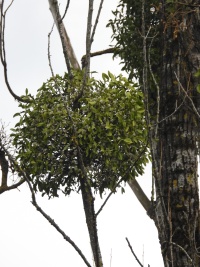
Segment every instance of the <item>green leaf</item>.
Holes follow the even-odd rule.
[[[111,126],[109,121],[106,121],[106,123],[105,128],[109,130],[110,129],[112,128],[112,124]]]
[[[107,81],[109,78],[107,74],[103,73],[102,72],[102,77],[104,81]]]
[[[196,77],[200,77],[200,69],[193,75]]]
[[[123,139],[125,143],[130,144],[132,144],[133,143],[131,139],[130,138],[127,138]]]

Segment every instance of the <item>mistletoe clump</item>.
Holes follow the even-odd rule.
[[[49,79],[38,91],[36,97],[30,97],[26,91],[26,98],[30,99],[26,104],[22,103],[20,105],[22,111],[14,115],[19,117],[19,121],[13,130],[13,141],[18,153],[17,159],[20,163],[22,169],[28,173],[36,191],[38,190],[50,197],[58,195],[58,190],[62,190],[65,194],[69,194],[73,190],[79,190],[80,180],[83,174],[83,166],[88,178],[89,185],[96,191],[102,193],[106,189],[114,190],[120,179],[126,181],[135,177],[143,173],[143,169],[148,160],[147,139],[147,131],[145,127],[143,99],[143,95],[136,85],[120,75],[116,77],[109,72],[108,74],[102,74],[102,80],[98,81],[93,78],[89,78],[86,83],[83,83],[83,73],[80,71],[73,71],[73,78],[66,74],[62,77],[58,75]]]

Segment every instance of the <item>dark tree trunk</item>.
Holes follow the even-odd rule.
[[[200,117],[197,112],[200,110],[199,95],[197,91],[198,80],[194,75],[200,67],[200,18],[199,7],[200,1],[186,1],[172,6],[172,14],[169,13],[167,1],[163,1],[161,13],[163,18],[162,37],[162,59],[160,77],[159,85],[160,91],[160,98],[159,123],[157,127],[157,135],[155,140],[153,140],[152,152],[154,161],[153,166],[156,188],[156,194],[155,215],[154,220],[158,230],[164,263],[165,267],[179,267],[200,266],[200,243],[199,220],[199,198],[198,185],[197,162],[197,147]]]
[[[93,254],[95,265],[97,267],[102,267],[103,265],[102,257],[101,255],[98,237],[98,234],[95,211],[94,206],[94,198],[90,186],[84,177],[80,177],[80,182],[84,209],[85,212],[86,222],[87,225],[90,238],[91,246]]]

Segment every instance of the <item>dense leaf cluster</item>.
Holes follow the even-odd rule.
[[[65,194],[69,194],[73,190],[79,190],[79,182],[82,176],[82,171],[79,158],[77,151],[79,148],[90,185],[96,190],[101,193],[106,189],[114,189],[121,176],[125,181],[143,173],[143,167],[148,162],[147,143],[147,132],[145,126],[144,116],[143,95],[137,88],[136,84],[130,82],[125,78],[121,76],[116,77],[109,72],[108,74],[102,74],[102,80],[98,81],[90,77],[84,87],[84,93],[80,94],[83,88],[83,77],[82,72],[77,71],[73,73],[73,80],[66,74],[62,77],[58,75],[49,79],[39,90],[35,98],[29,96],[27,91],[26,99],[29,98],[29,102],[25,104],[20,104],[22,111],[14,115],[19,117],[19,121],[13,130],[13,136],[14,144],[18,151],[18,155],[17,159],[20,163],[21,167],[28,173],[34,185],[34,188],[51,197],[58,195],[58,190],[62,190]]]

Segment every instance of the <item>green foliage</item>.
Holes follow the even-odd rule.
[[[113,39],[116,43],[116,49],[115,55],[119,55],[122,61],[121,62],[123,66],[122,70],[126,71],[130,74],[130,78],[135,77],[141,80],[144,63],[143,56],[142,15],[142,1],[125,0],[121,0],[117,9],[113,13],[115,17],[109,21],[108,26],[112,28],[113,34]],[[156,0],[151,1],[147,0],[145,3],[145,32],[146,39],[148,52],[151,59],[151,63],[152,69],[157,68],[160,61],[159,52],[162,48],[158,34],[160,26],[160,15],[158,10],[160,1]]]
[[[125,181],[143,173],[143,167],[148,162],[147,141],[147,132],[145,126],[144,116],[143,95],[138,89],[136,84],[130,82],[121,75],[117,77],[110,73],[106,74],[102,74],[102,80],[98,81],[90,77],[84,87],[84,94],[81,94],[83,87],[83,75],[81,71],[74,71],[72,80],[66,73],[64,77],[58,76],[51,78],[39,89],[35,98],[29,96],[27,91],[25,97],[29,98],[29,102],[25,104],[20,104],[22,111],[14,115],[19,117],[19,121],[13,130],[13,141],[18,153],[17,160],[20,161],[21,167],[29,174],[35,190],[38,190],[50,197],[58,195],[58,190],[62,190],[65,194],[69,194],[73,190],[79,190],[79,182],[82,176],[82,172],[79,159],[76,148],[80,149],[83,161],[89,180],[91,187],[102,194],[105,189],[113,189],[122,176]]]

